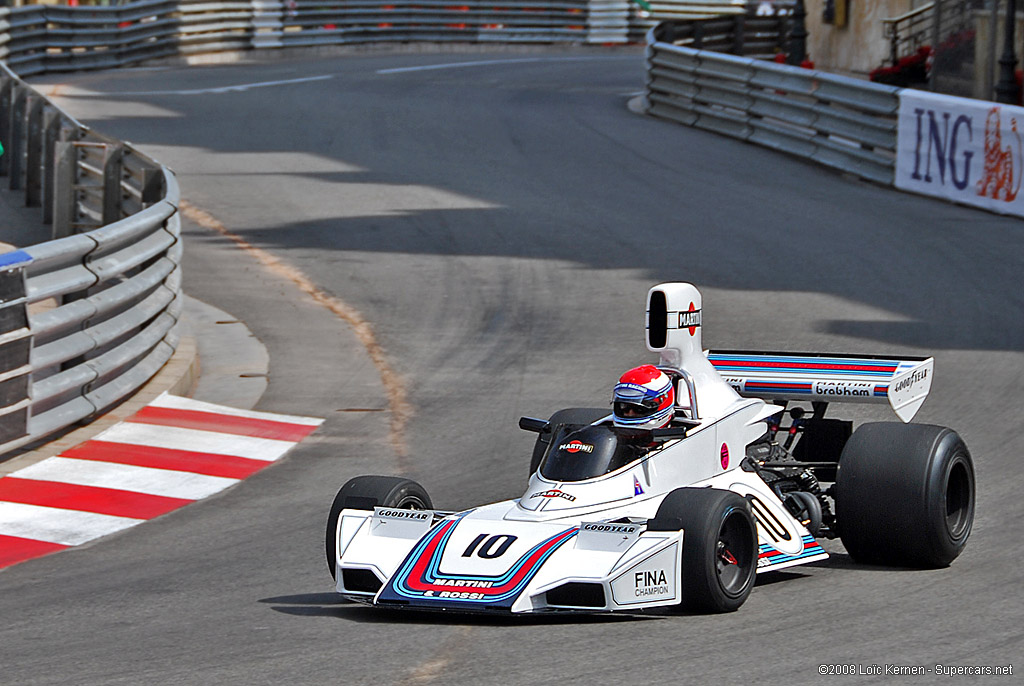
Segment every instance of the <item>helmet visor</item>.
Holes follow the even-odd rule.
[[[654,390],[640,385],[628,383],[620,383],[615,386],[613,397],[613,402],[617,403],[621,402],[656,409],[661,403],[663,397],[668,389],[658,390]]]
[[[613,412],[615,416],[623,418],[645,418],[650,416],[657,412],[657,405],[656,401],[652,401],[641,403],[637,403],[617,400],[613,402]]]

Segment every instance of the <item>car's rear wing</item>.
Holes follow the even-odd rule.
[[[741,395],[769,400],[795,400],[833,402],[888,403],[902,421],[909,422],[924,402],[930,389],[934,362],[933,358],[900,358],[860,355],[804,353],[781,353],[730,351],[707,351],[708,359],[725,380]]]

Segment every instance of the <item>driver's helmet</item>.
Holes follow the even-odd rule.
[[[648,430],[665,427],[674,416],[675,394],[673,384],[668,375],[651,365],[644,365],[630,370],[621,376],[613,391],[613,424],[619,427]]]

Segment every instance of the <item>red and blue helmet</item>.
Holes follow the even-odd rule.
[[[675,395],[673,383],[667,375],[652,365],[644,365],[630,370],[621,376],[613,391],[613,423],[618,427],[647,430],[664,427],[670,422],[674,415],[675,403]]]

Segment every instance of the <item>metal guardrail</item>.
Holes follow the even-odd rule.
[[[132,147],[89,130],[28,87],[4,65],[0,78],[0,136],[8,150],[0,159],[0,175],[7,175],[12,189],[24,189],[27,206],[41,206],[44,222],[53,223],[53,241],[0,255],[0,454],[89,418],[133,392],[161,368],[177,347],[181,301],[179,194],[173,174]],[[624,42],[645,22],[630,4],[616,0],[476,0],[453,6],[446,0],[323,0],[307,7],[292,0],[145,0],[127,6],[78,8],[43,6],[0,10],[0,57],[24,74],[66,70],[111,68],[161,56],[216,51],[393,41]],[[664,23],[648,32],[647,112],[793,154],[882,183],[892,184],[899,89],[753,59],[743,55],[770,56],[782,50],[788,28],[782,16],[759,17],[749,13],[708,20]]]
[[[648,13],[651,17],[660,21],[671,20],[685,20],[702,19],[731,14],[746,14],[748,10],[748,0],[645,0],[649,7]]]
[[[0,9],[0,58],[22,76],[55,71],[113,68],[159,57],[222,51],[413,41],[447,42],[554,43],[623,43],[641,38],[654,22],[641,16],[640,6],[628,0],[323,0],[311,4],[294,0],[145,0],[112,7],[67,7],[44,5]]]
[[[678,27],[663,23],[648,33],[646,107],[649,114],[737,138],[814,161],[882,184],[893,185],[896,145],[898,94],[900,89],[822,72],[739,56],[679,46],[663,39],[670,37],[677,40]]]
[[[178,322],[182,308],[180,258],[179,191],[173,173],[130,146],[96,133],[70,117],[4,67],[0,71],[0,137],[7,148],[0,160],[0,175],[8,176],[11,189],[23,189],[28,206],[40,206],[44,222],[53,224],[54,240],[0,255],[0,454],[92,417],[134,392],[153,376],[173,354],[179,339]]]
[[[764,16],[739,14],[702,20],[666,21],[657,26],[659,42],[669,43],[678,46],[760,58],[772,58],[777,54],[786,52],[791,17],[783,14]]]
[[[0,176],[7,175],[11,188],[24,190],[26,205],[41,207],[43,222],[53,224],[52,241],[0,255],[0,454],[92,417],[140,387],[171,357],[177,345],[181,303],[179,193],[173,174],[129,145],[91,131],[24,84],[11,68],[23,75],[60,71],[115,68],[158,57],[219,51],[396,41],[623,43],[651,25],[628,0],[459,0],[322,0],[308,5],[297,0],[144,0],[114,7],[32,6],[0,9],[0,139],[8,149],[0,159]]]

